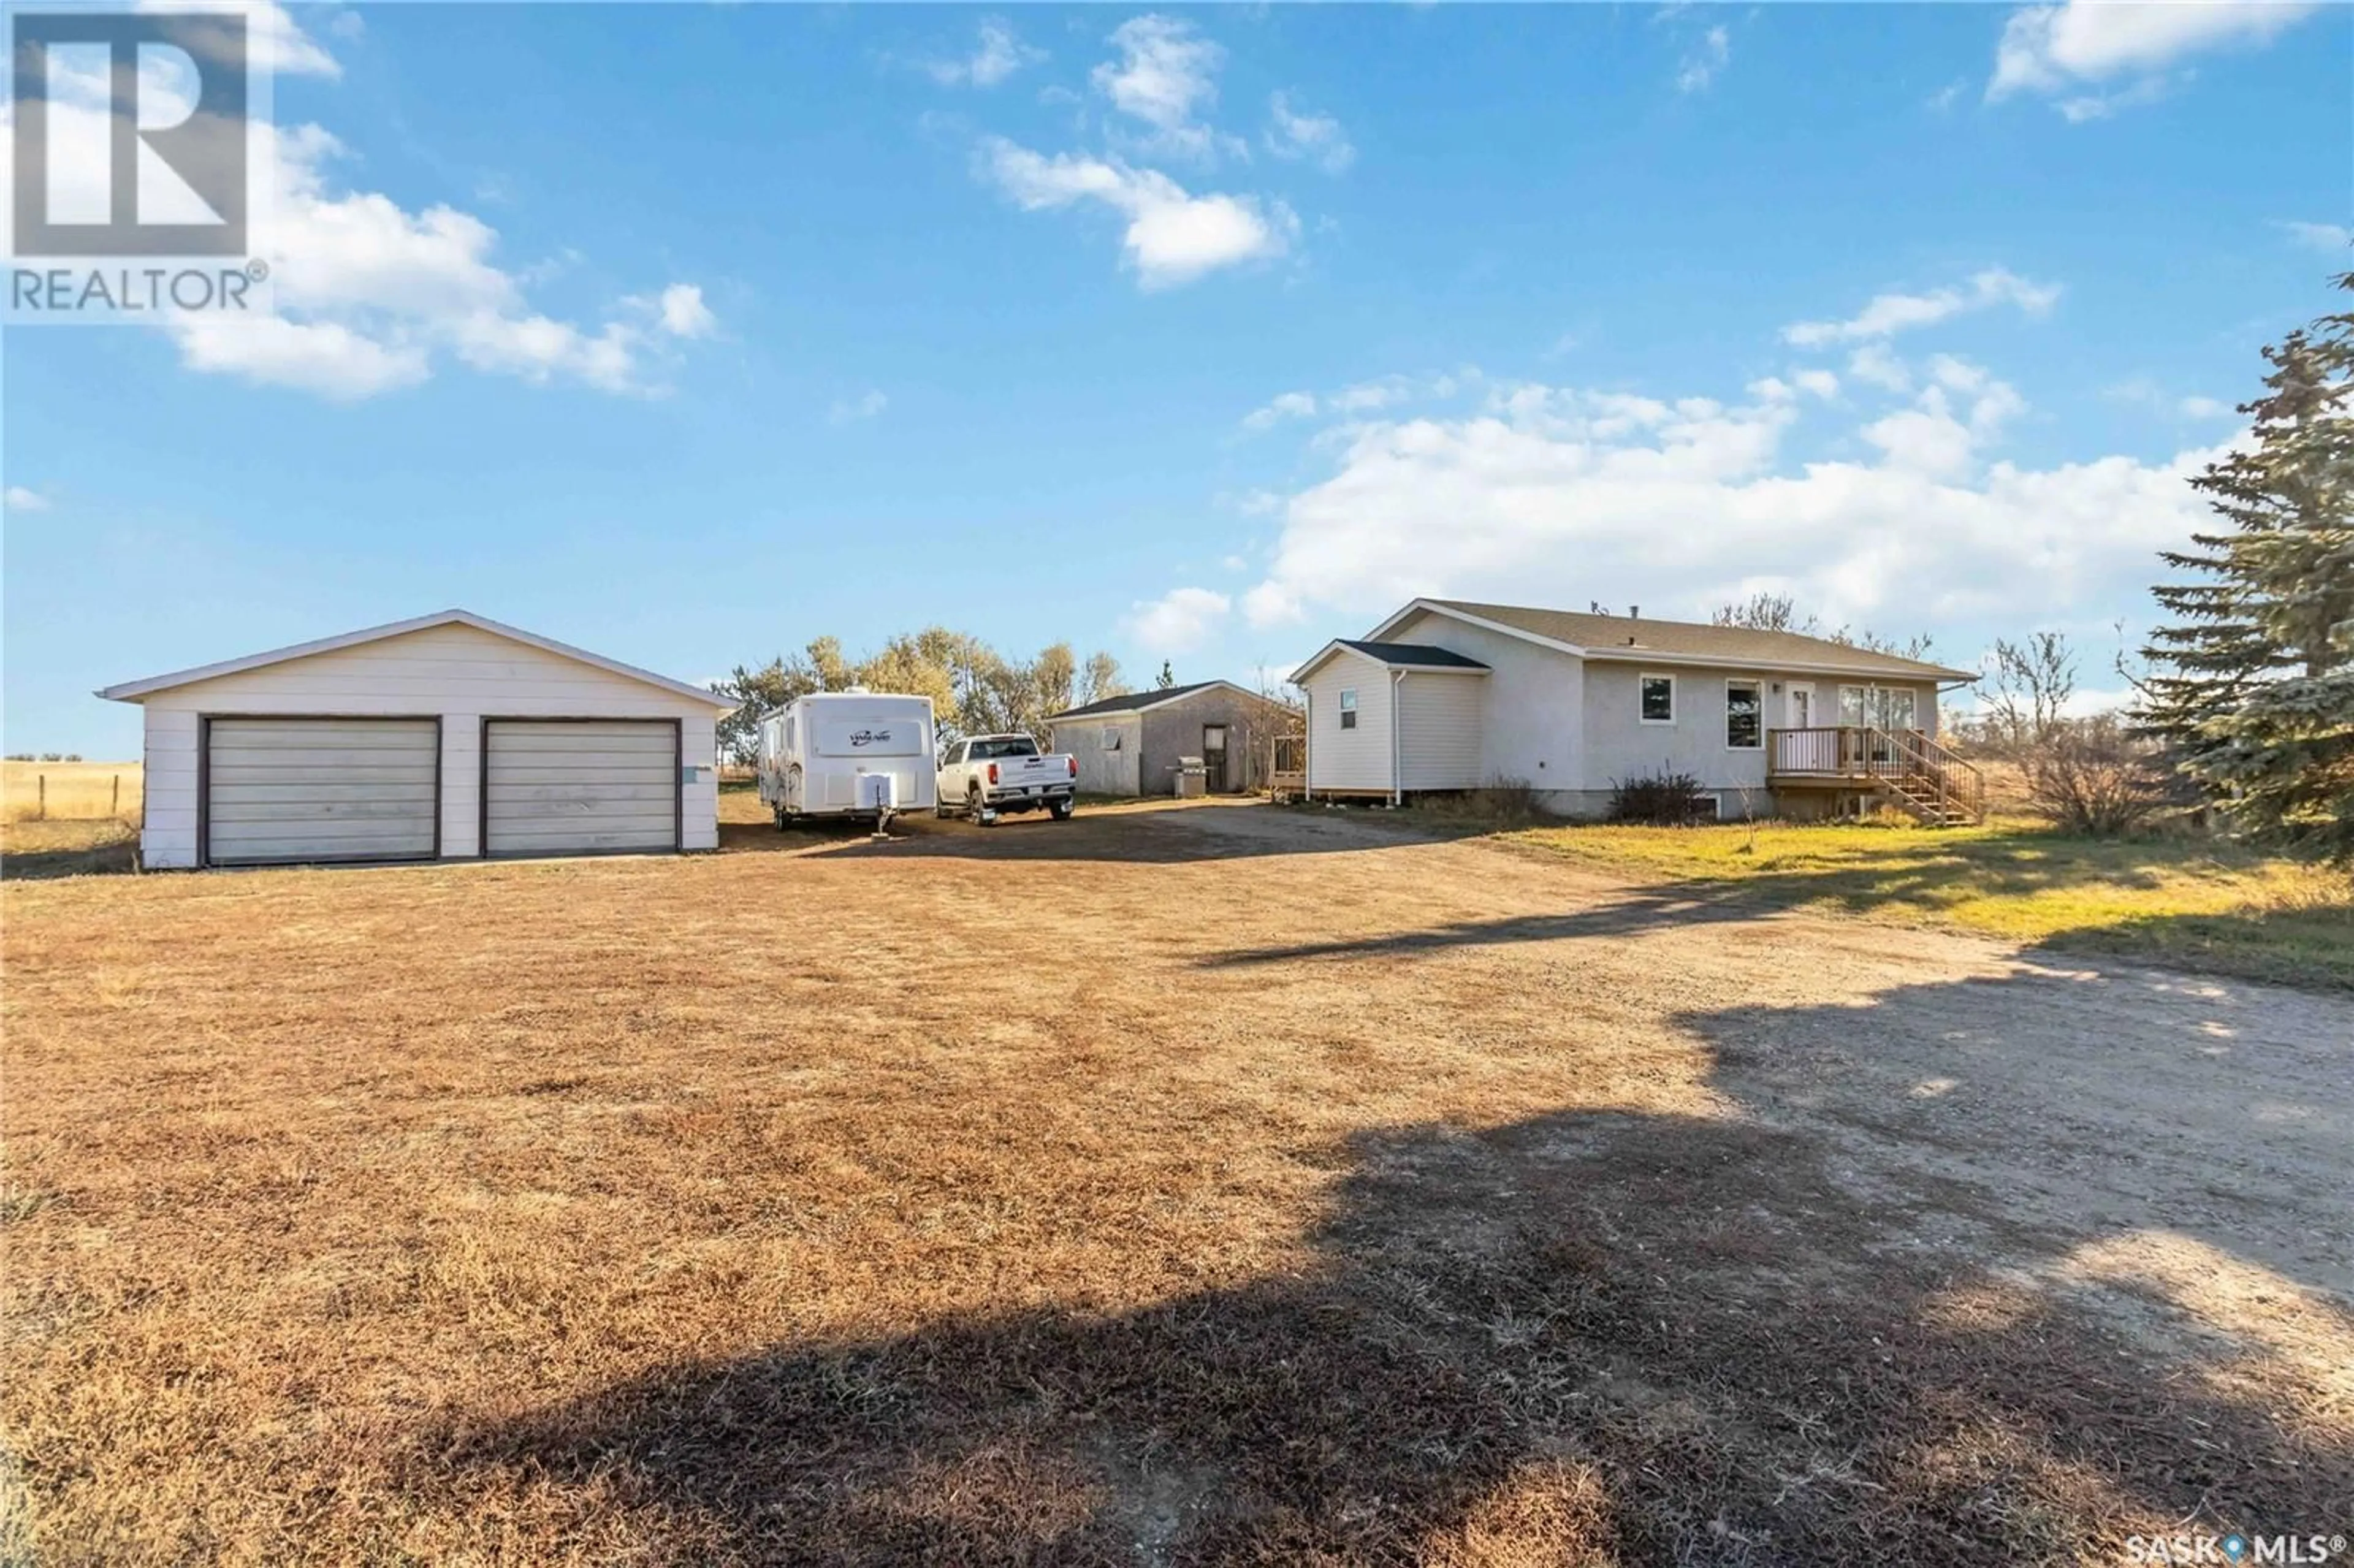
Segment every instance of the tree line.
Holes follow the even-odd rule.
[[[779,654],[760,667],[739,665],[711,689],[739,705],[717,723],[717,739],[722,753],[746,763],[758,758],[758,724],[764,715],[804,694],[856,688],[930,697],[940,737],[1020,731],[1041,735],[1048,715],[1086,704],[1130,693],[1115,657],[1100,650],[1079,661],[1067,642],[1053,643],[1027,660],[1004,655],[976,636],[936,626],[890,638],[878,651],[853,661],[834,636],[817,636],[798,653]],[[1164,663],[1162,684],[1174,679]]]

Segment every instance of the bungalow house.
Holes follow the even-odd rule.
[[[1308,698],[1307,795],[1402,800],[1408,795],[1503,785],[1529,787],[1541,809],[1566,817],[1605,814],[1615,782],[1671,772],[1691,774],[1721,815],[1825,816],[1880,800],[1934,823],[1975,820],[1983,808],[1977,772],[1935,740],[1939,691],[1975,680],[1975,673],[1795,633],[1434,599],[1416,599],[1359,638],[1329,642],[1292,675]]]
[[[1209,794],[1258,788],[1267,764],[1268,743],[1284,732],[1288,713],[1280,705],[1230,681],[1217,680],[1135,693],[1087,704],[1048,716],[1051,749],[1069,752],[1077,761],[1080,789],[1085,793],[1130,797],[1176,794],[1183,759],[1198,759]]]

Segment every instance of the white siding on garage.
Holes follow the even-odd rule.
[[[437,723],[431,719],[217,717],[208,723],[205,779],[207,862],[217,864],[429,858],[435,853],[438,782]]]
[[[1488,676],[1413,671],[1405,673],[1398,688],[1399,759],[1402,789],[1447,790],[1477,788],[1488,780],[1483,771],[1481,709]]]
[[[684,786],[683,849],[707,850],[716,846],[716,710],[682,694],[463,622],[450,622],[144,694],[148,792],[142,842],[143,863],[155,868],[193,866],[197,861],[196,761],[200,715],[407,716],[435,715],[441,719],[443,782],[440,852],[447,858],[480,854],[480,746],[483,717],[675,718],[681,725],[682,761],[695,775]]]
[[[1310,709],[1309,790],[1391,790],[1394,787],[1392,776],[1390,671],[1380,662],[1343,647],[1310,674],[1306,686]],[[1341,694],[1346,689],[1358,693],[1357,720],[1354,728],[1342,729]]]
[[[487,854],[517,855],[670,849],[676,845],[678,798],[677,732],[665,721],[492,721],[487,727],[484,810]]]

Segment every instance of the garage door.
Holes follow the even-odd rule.
[[[437,852],[440,726],[432,718],[214,718],[206,722],[205,858],[209,864],[229,864],[431,858]]]
[[[673,850],[679,846],[680,779],[678,726],[670,721],[586,720],[538,721],[493,720],[485,726],[483,804],[484,853],[518,855],[638,850]]]

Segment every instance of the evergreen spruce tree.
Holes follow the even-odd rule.
[[[2326,316],[2263,352],[2271,367],[2264,396],[2241,408],[2253,420],[2250,441],[2192,480],[2226,527],[2193,535],[2194,550],[2161,554],[2185,577],[2153,590],[2170,621],[2152,632],[2137,721],[2168,743],[2179,769],[2255,837],[2313,843],[2340,861],[2354,859],[2354,311]],[[2335,280],[2340,289],[2354,291],[2354,272]]]

